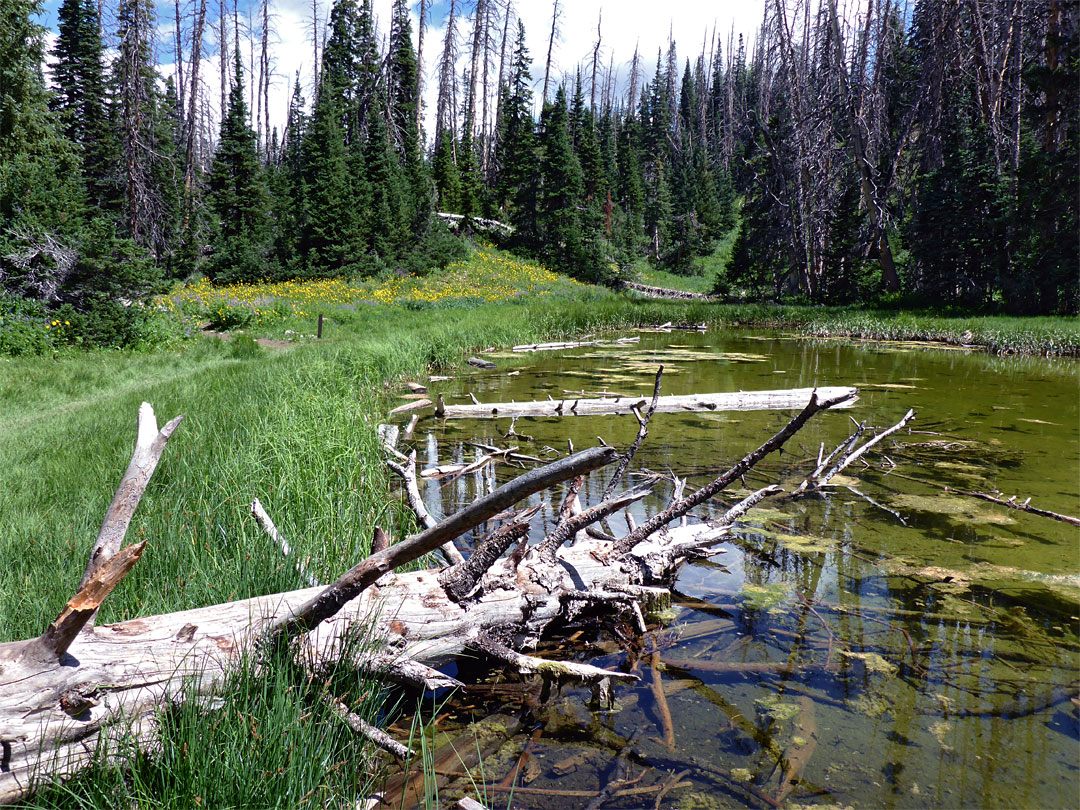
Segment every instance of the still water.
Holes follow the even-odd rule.
[[[1072,361],[1009,357],[910,346],[797,340],[773,333],[642,332],[640,343],[523,354],[488,353],[498,368],[431,385],[450,402],[561,399],[576,393],[649,395],[657,365],[664,363],[662,394],[680,394],[835,385],[857,385],[861,398],[854,408],[820,414],[778,455],[765,460],[744,483],[753,489],[777,481],[790,490],[812,469],[822,443],[827,452],[851,432],[854,419],[884,429],[915,408],[917,420],[848,470],[826,497],[769,501],[746,519],[716,557],[682,569],[671,612],[652,624],[644,640],[585,630],[551,653],[636,672],[642,681],[617,688],[612,709],[589,708],[587,691],[568,688],[542,698],[510,683],[495,687],[496,697],[450,711],[445,731],[494,711],[515,718],[509,740],[487,744],[477,785],[487,784],[489,807],[582,808],[612,779],[626,783],[604,806],[677,808],[833,806],[863,808],[1072,808],[1080,801],[1080,742],[1076,696],[1080,693],[1080,528],[944,490],[999,491],[1053,512],[1080,514],[1080,365]],[[633,467],[701,486],[785,424],[790,412],[656,414]],[[423,422],[416,435],[421,467],[475,459],[472,442],[508,447],[546,459],[599,441],[626,448],[638,431],[632,415],[517,420],[518,439],[504,439],[509,419]],[[425,495],[432,514],[446,514],[520,472],[504,464],[453,480],[427,481]],[[664,506],[674,487],[668,479],[632,511],[638,522]],[[739,495],[735,491],[694,512],[691,521],[721,514]],[[537,537],[551,524],[560,499],[557,492],[536,521]],[[606,476],[601,472],[582,493],[583,506],[598,502]],[[617,535],[625,531],[622,516],[608,524]],[[634,748],[617,760],[628,739]]]

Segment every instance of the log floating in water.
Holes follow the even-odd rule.
[[[511,350],[518,353],[542,351],[559,350],[582,347],[609,345],[619,345],[639,342],[641,337],[628,337],[612,340],[593,340],[569,341],[514,345]]]
[[[648,397],[590,398],[513,403],[486,403],[466,405],[443,405],[436,408],[436,415],[448,418],[548,417],[575,415],[630,414],[635,407],[641,409],[649,404]],[[813,388],[661,396],[657,398],[655,411],[660,413],[784,409],[801,408],[809,401]],[[848,407],[856,401],[857,389],[853,387],[830,386],[817,388],[819,399],[826,400],[846,396],[851,398],[837,407]]]

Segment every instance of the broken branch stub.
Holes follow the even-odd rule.
[[[82,578],[80,582],[80,588],[87,584],[98,564],[115,556],[120,550],[129,525],[149,481],[160,459],[166,444],[184,417],[180,415],[171,420],[159,430],[156,416],[150,403],[143,402],[138,410],[136,443],[127,469],[106,512]]]
[[[124,548],[97,566],[90,577],[66,605],[59,615],[39,637],[29,642],[18,655],[18,659],[23,662],[33,661],[42,663],[60,661],[80,631],[91,619],[105,599],[139,559],[146,545],[144,541]]]
[[[643,417],[637,407],[633,407],[633,412],[639,423],[639,430],[633,442],[625,455],[621,458],[617,467],[602,496],[601,500],[605,500],[611,496],[624,473],[646,437],[648,432],[648,426],[652,416],[656,410],[660,394],[661,379],[664,368],[661,363],[656,373],[652,398],[649,409]]]
[[[475,587],[480,578],[506,551],[515,542],[527,535],[529,528],[529,521],[541,509],[539,505],[528,508],[513,516],[478,545],[469,559],[451,567],[440,573],[439,580],[449,597],[456,602],[464,600]]]

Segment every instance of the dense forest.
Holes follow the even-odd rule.
[[[47,53],[39,0],[5,0],[0,37],[0,314],[50,313],[80,325],[94,341],[122,344],[136,312],[125,302],[199,273],[217,282],[422,272],[445,263],[463,248],[436,213],[498,220],[514,227],[505,245],[586,281],[615,285],[644,260],[676,273],[694,273],[721,238],[738,228],[730,262],[716,280],[716,292],[760,299],[923,304],[1035,314],[1073,314],[1078,310],[1078,147],[1080,136],[1080,7],[1060,0],[866,0],[855,17],[842,15],[835,0],[768,1],[752,47],[737,33],[707,35],[702,50],[686,54],[669,38],[653,56],[613,54],[602,64],[600,29],[592,59],[560,77],[551,71],[561,4],[554,2],[543,78],[536,76],[513,0],[450,0],[441,60],[433,66],[419,62],[431,4],[417,3],[418,27],[405,0],[395,0],[385,34],[369,0],[337,0],[312,39],[317,81],[305,94],[298,76],[283,129],[270,126],[269,0],[242,19],[228,3],[177,3],[174,21],[159,21],[149,0],[116,0],[116,7],[93,0],[62,0],[56,43]],[[424,131],[424,82],[437,83],[433,131]],[[166,78],[158,71],[158,51],[170,53],[175,70]],[[212,46],[222,68],[212,77],[204,67]]]

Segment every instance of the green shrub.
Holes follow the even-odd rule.
[[[220,302],[209,313],[209,324],[210,328],[221,331],[229,331],[235,329],[248,327],[256,321],[256,311],[250,306],[237,302]]]
[[[0,292],[0,355],[38,355],[47,353],[52,349],[51,334],[51,327],[45,307],[38,301]]]

